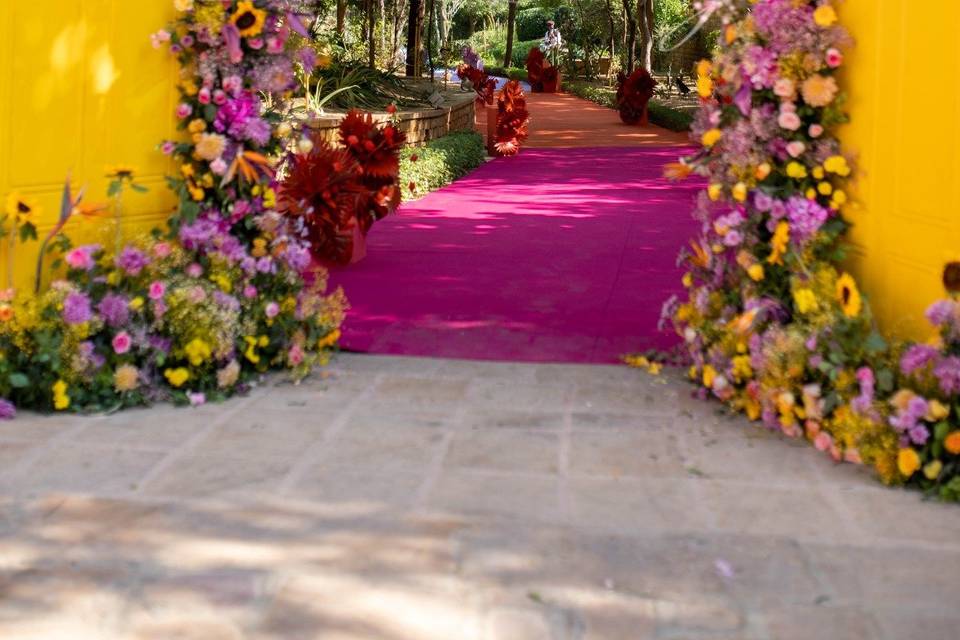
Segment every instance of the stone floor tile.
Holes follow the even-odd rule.
[[[471,386],[468,400],[470,408],[487,409],[496,409],[507,408],[525,410],[562,410],[572,395],[572,389],[569,385],[532,383],[518,384],[514,380],[492,377],[474,380]]]
[[[190,453],[179,458],[143,487],[143,492],[148,495],[175,497],[205,497],[244,493],[267,493],[275,491],[290,468],[290,460],[264,457],[250,457],[243,459],[227,455],[207,455]]]
[[[203,438],[195,444],[194,453],[204,455],[223,455],[242,458],[267,456],[292,460],[297,458],[312,444],[322,439],[325,432],[330,426],[332,419],[321,414],[308,419],[305,415],[301,420],[291,419],[282,414],[265,417],[239,416],[235,419],[216,426],[205,434]]]
[[[648,430],[632,429],[595,429],[586,431],[574,430],[570,437],[570,474],[611,477],[629,476],[642,477],[658,477],[685,476],[687,464],[678,442],[678,436],[668,430],[652,432]]]
[[[639,416],[677,416],[677,409],[673,402],[677,395],[677,390],[664,383],[656,388],[603,387],[585,386],[578,386],[574,398],[573,409],[575,413],[591,412],[597,410],[610,412],[633,413]]]
[[[108,445],[99,446],[65,443],[52,446],[40,452],[32,464],[14,477],[0,480],[0,491],[31,497],[50,492],[69,492],[86,493],[95,492],[118,493],[131,492],[137,489],[140,481],[164,456],[163,452],[127,450]]]
[[[955,504],[946,504],[924,499],[923,495],[915,491],[900,489],[887,489],[870,483],[860,487],[830,487],[833,492],[840,500],[845,511],[865,535],[871,538],[908,541],[933,544],[949,544],[960,550],[960,540],[956,534],[960,529],[960,511]],[[890,514],[890,517],[878,517],[880,513]]]
[[[634,430],[640,431],[659,430],[667,430],[674,424],[669,417],[655,417],[633,413],[622,413],[602,411],[577,411],[573,412],[571,419],[571,425],[574,430],[601,429],[614,429],[623,431]]]
[[[323,445],[322,460],[340,466],[347,466],[381,473],[391,470],[421,470],[432,460],[438,447],[443,443],[444,435],[439,429],[428,427],[412,427],[390,424],[363,427],[355,424],[353,429],[344,429]]]
[[[455,434],[444,464],[451,469],[466,468],[533,473],[554,474],[558,471],[559,451],[559,435],[548,431],[510,430],[495,430],[474,428],[460,431]]]
[[[519,429],[560,429],[564,427],[565,417],[561,411],[546,409],[538,409],[492,408],[487,407],[481,408],[469,406],[463,420],[463,427]]]
[[[823,457],[805,441],[785,437],[751,425],[720,437],[695,432],[683,436],[683,449],[689,456],[688,465],[709,478],[754,481],[758,478],[767,478],[773,483],[791,485],[797,483],[806,485],[815,482],[819,477],[813,465],[813,458]]]
[[[21,441],[44,442],[65,434],[80,427],[88,425],[98,420],[99,418],[63,414],[45,415],[27,412],[19,412],[15,420],[0,421],[0,440],[7,441]]]
[[[408,509],[414,505],[421,485],[424,480],[423,473],[416,471],[393,470],[381,471],[366,467],[359,469],[352,465],[341,461],[330,462],[322,461],[308,471],[289,491],[290,495],[332,504],[343,503],[371,505],[380,508]]]
[[[627,531],[647,534],[668,531],[694,531],[708,529],[712,523],[701,506],[702,501],[691,483],[697,480],[675,479],[595,478],[573,476],[568,481],[569,498],[572,506],[571,521],[575,526],[617,532]]]
[[[827,606],[796,606],[765,611],[761,614],[770,640],[810,640],[814,638],[829,638],[833,640],[882,640],[876,619],[871,612],[856,608],[842,608]],[[904,640],[912,636],[896,636]]]
[[[529,522],[557,521],[561,516],[559,501],[558,479],[554,477],[523,474],[492,473],[447,469],[441,475],[428,497],[427,508],[453,513],[493,515]]]

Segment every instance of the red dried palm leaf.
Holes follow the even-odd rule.
[[[628,76],[618,72],[617,106],[622,121],[627,124],[634,124],[639,123],[645,126],[647,122],[647,105],[653,94],[656,82],[646,69],[639,68]]]

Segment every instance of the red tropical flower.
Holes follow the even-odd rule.
[[[646,69],[639,68],[628,76],[622,73],[618,73],[618,86],[616,100],[621,119],[626,124],[634,124],[639,123],[645,127],[648,123],[648,103],[653,94],[656,82]]]

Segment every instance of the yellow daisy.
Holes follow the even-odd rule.
[[[32,198],[15,191],[9,194],[6,201],[5,213],[19,224],[24,222],[30,218],[35,216],[39,210],[35,200]]]

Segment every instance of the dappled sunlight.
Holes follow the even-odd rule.
[[[109,45],[105,43],[98,48],[91,56],[90,65],[93,84],[92,87],[94,93],[98,95],[103,95],[109,92],[120,75],[117,69],[110,51]]]

